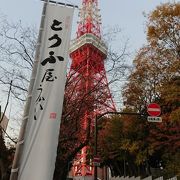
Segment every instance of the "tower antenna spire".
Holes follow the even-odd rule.
[[[91,33],[98,37],[101,37],[101,33],[100,29],[101,23],[101,15],[99,14],[100,10],[98,7],[98,1],[96,0],[83,0],[82,5],[82,7],[79,12],[79,19],[78,26],[77,37],[79,37],[86,33]]]

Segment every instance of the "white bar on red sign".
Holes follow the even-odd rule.
[[[148,108],[148,111],[155,111],[160,112],[161,110],[157,108]]]

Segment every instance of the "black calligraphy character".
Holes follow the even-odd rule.
[[[53,55],[55,54],[53,53],[55,52],[51,51],[49,53],[50,56],[42,61],[41,63],[43,66],[46,65],[47,61],[48,62],[53,64],[56,63],[56,59]],[[56,56],[59,60],[60,61],[64,61],[64,58],[60,56]]]
[[[50,41],[55,39],[56,41],[54,44],[49,47],[50,48],[59,47],[57,46],[61,45],[62,39],[56,34],[54,35],[47,40],[51,40]]]
[[[62,29],[62,27],[56,27],[62,24],[62,22],[60,22],[57,20],[53,20],[53,24],[51,25],[51,29],[55,31],[61,31]]]
[[[42,90],[44,89],[40,88],[36,89],[40,91],[39,95],[36,100],[37,103],[42,101],[43,100],[44,101],[45,100],[43,96],[41,96],[42,94]]]
[[[55,76],[53,77],[52,71],[54,71],[54,69],[47,69],[41,81],[42,82],[43,82],[45,78],[46,81],[53,81],[58,78]]]
[[[51,63],[55,63],[56,61],[55,57],[54,56],[53,57],[54,53],[55,52],[51,51],[49,53],[50,56],[40,63],[44,66],[44,64],[45,66],[47,62]]]
[[[36,105],[38,105],[39,103],[40,110],[43,110],[43,105],[41,104],[42,102],[40,101],[45,101],[45,99],[42,95],[42,90],[44,89],[40,88],[36,89],[40,91],[39,95],[36,100]],[[38,120],[37,119],[36,115],[34,115],[34,120]],[[36,113],[36,108],[38,107],[35,107],[35,113]]]

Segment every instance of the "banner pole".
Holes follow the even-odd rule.
[[[59,4],[60,5],[67,6],[75,8],[80,8],[76,5],[65,3],[59,2],[57,1],[49,0],[50,3]],[[46,0],[42,0],[40,1],[44,1]]]
[[[49,0],[45,0],[44,3],[43,7],[41,20],[39,32],[36,48],[35,57],[32,73],[28,91],[28,95],[24,110],[23,118],[19,135],[18,141],[16,145],[16,151],[14,157],[13,163],[11,171],[10,180],[17,180],[18,178],[19,167],[20,163],[20,159],[23,149],[24,139],[26,128],[28,121],[29,116],[29,112],[32,96],[32,92],[34,85],[35,79],[36,77],[38,64],[40,60],[39,59],[41,42],[42,40],[42,33],[44,29],[44,24],[46,12],[47,6],[47,2],[48,4]]]

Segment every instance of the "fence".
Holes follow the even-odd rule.
[[[177,176],[170,178],[166,179],[168,178],[163,178],[162,176],[157,178],[152,179],[154,178],[151,176],[149,176],[145,178],[141,178],[140,176],[136,177],[132,176],[133,177],[125,176],[127,177],[121,176],[123,177],[113,177],[109,179],[112,180],[178,180],[178,177]]]

